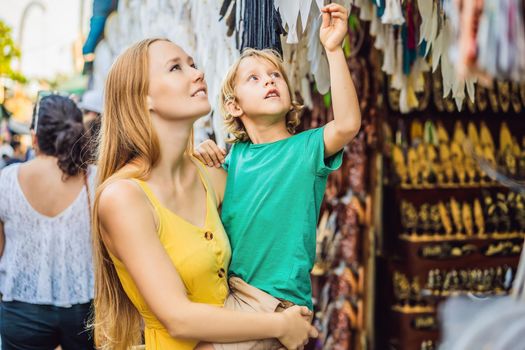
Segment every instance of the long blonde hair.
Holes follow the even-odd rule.
[[[96,347],[100,349],[124,350],[141,342],[141,317],[123,289],[108,251],[102,240],[98,210],[100,194],[108,184],[120,179],[129,178],[147,179],[152,169],[160,159],[159,139],[153,127],[147,103],[149,85],[148,64],[148,47],[156,41],[170,41],[162,38],[152,38],[143,40],[133,45],[119,55],[109,71],[105,87],[104,108],[99,144],[98,173],[97,188],[93,208],[93,248],[95,272],[95,288],[94,311],[91,326],[94,330]],[[193,149],[192,136],[191,134],[188,150]],[[133,164],[124,171],[123,167],[128,164]]]
[[[235,63],[230,67],[224,80],[221,87],[221,92],[219,98],[219,107],[224,120],[226,131],[232,135],[227,141],[231,143],[235,143],[240,141],[244,142],[249,140],[248,134],[240,118],[235,117],[228,112],[227,105],[231,100],[236,100],[235,93],[235,81],[240,64],[242,60],[249,57],[253,57],[265,60],[277,68],[283,77],[287,85],[289,94],[292,101],[292,108],[286,115],[286,128],[290,134],[294,134],[298,125],[300,124],[300,116],[303,106],[294,100],[294,96],[280,55],[277,51],[270,49],[260,49],[246,48],[242,53]]]

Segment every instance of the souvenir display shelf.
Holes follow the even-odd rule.
[[[525,178],[525,86],[506,82],[495,82],[490,90],[476,85],[476,102],[465,101],[461,113],[451,98],[442,99],[439,74],[427,74],[428,92],[419,96],[424,107],[421,111],[401,115],[396,110],[396,92],[386,87],[389,111],[385,123],[385,175],[383,179],[383,215],[384,225],[377,262],[376,335],[376,349],[436,350],[440,339],[438,312],[440,303],[454,295],[467,295],[474,298],[509,294],[525,235],[525,197],[496,181],[491,170],[497,170],[498,178],[520,181]]]

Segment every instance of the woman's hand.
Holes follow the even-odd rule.
[[[206,140],[197,146],[197,147],[194,151],[194,156],[209,167],[216,166],[218,169],[225,160],[226,150],[220,148],[214,141],[210,140]]]
[[[322,8],[321,10],[323,18],[320,30],[320,40],[326,51],[333,51],[341,47],[343,41],[347,34],[348,28],[348,11],[343,6],[333,3]]]
[[[314,338],[318,336],[317,330],[306,320],[307,318],[311,319],[312,313],[307,307],[294,306],[280,313],[283,318],[283,335],[277,339],[288,349],[302,349],[307,344],[310,337]]]

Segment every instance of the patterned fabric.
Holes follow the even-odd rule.
[[[4,224],[4,230],[6,241],[3,255],[0,259],[0,291],[3,295],[3,301],[20,301],[30,303],[67,307],[74,304],[87,303],[94,298],[94,280],[92,263],[91,230],[87,191],[85,186],[74,201],[58,215],[49,217],[37,212],[26,199],[18,181],[19,163],[3,169],[0,175],[0,219]],[[91,166],[88,170],[88,181],[92,203],[95,184],[96,169]]]

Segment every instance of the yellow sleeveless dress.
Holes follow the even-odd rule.
[[[222,307],[228,294],[227,273],[231,255],[230,244],[217,210],[216,197],[203,165],[194,160],[199,170],[200,177],[206,189],[206,199],[207,213],[204,227],[200,228],[183,219],[162,205],[153,193],[146,182],[135,179],[147,196],[154,208],[158,217],[159,225],[157,233],[161,242],[176,268],[186,288],[188,298],[194,302],[210,304]],[[111,256],[121,283],[126,293],[143,318],[145,325],[145,344],[147,350],[187,350],[194,349],[198,342],[190,340],[172,338],[148,307],[124,265],[116,257]]]

